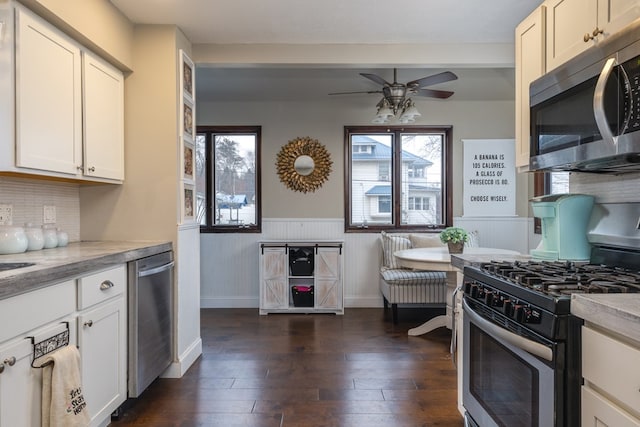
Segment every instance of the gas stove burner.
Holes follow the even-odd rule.
[[[493,261],[481,264],[481,270],[515,285],[554,297],[570,295],[572,293],[631,293],[640,292],[640,272],[618,267],[569,261],[517,261],[513,262]]]

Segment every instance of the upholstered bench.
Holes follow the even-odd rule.
[[[393,324],[398,324],[398,304],[418,304],[436,308],[445,308],[447,289],[445,272],[421,271],[403,268],[399,265],[393,253],[400,250],[421,247],[437,247],[445,245],[439,240],[439,234],[387,233],[383,231],[381,235],[382,257],[379,286],[382,294],[385,311],[391,306]]]

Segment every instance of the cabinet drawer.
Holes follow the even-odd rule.
[[[631,346],[587,327],[582,327],[582,371],[584,379],[595,385],[614,398],[624,407],[638,411],[640,407],[640,371],[637,366],[640,359],[640,349]]]
[[[78,309],[83,309],[123,293],[126,287],[126,267],[123,265],[110,269],[106,270],[90,275],[78,279]]]
[[[75,311],[76,307],[76,299],[75,280],[70,280],[27,293],[9,298],[0,301],[0,342],[14,337],[63,317]]]
[[[581,403],[582,413],[581,420],[582,426],[617,427],[640,427],[640,420],[634,418],[614,405],[603,397],[592,390],[583,386],[582,389],[582,399]]]

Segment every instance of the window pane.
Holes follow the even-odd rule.
[[[199,133],[196,137],[195,145],[196,167],[196,211],[197,215],[196,219],[200,225],[206,225],[206,205],[207,207],[206,198],[207,191],[206,184],[206,134]]]
[[[213,216],[213,225],[248,225],[257,223],[256,188],[256,149],[257,139],[255,134],[215,134],[214,139],[214,177],[215,198]]]
[[[442,167],[443,161],[442,157],[444,137],[442,134],[401,134],[401,192],[400,196],[401,218],[401,225],[437,225],[445,223],[442,216]],[[409,202],[413,198],[413,203]]]
[[[569,172],[549,172],[550,186],[550,194],[560,194],[569,193]]]
[[[392,135],[385,134],[373,135],[364,135],[351,135],[350,141],[351,201],[351,224],[392,224],[392,198],[391,181],[392,171]]]

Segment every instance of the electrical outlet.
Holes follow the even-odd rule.
[[[12,210],[13,206],[10,204],[0,204],[0,225],[12,225]]]
[[[43,208],[43,224],[52,224],[56,222],[56,207],[51,205],[44,205]]]

